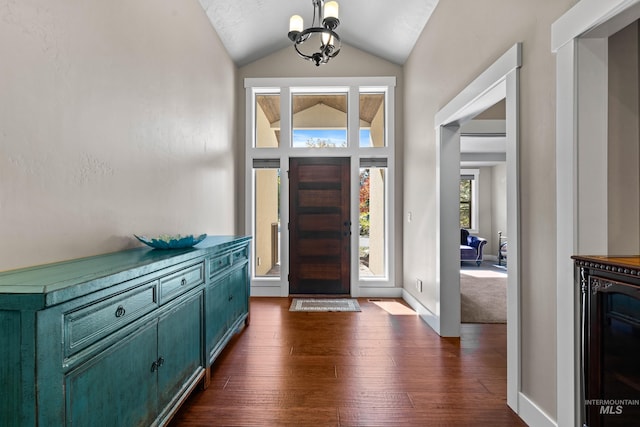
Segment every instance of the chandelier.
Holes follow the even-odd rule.
[[[332,58],[339,54],[341,46],[341,41],[339,36],[334,30],[339,26],[338,11],[339,7],[337,1],[312,0],[314,11],[311,27],[303,30],[303,18],[298,15],[291,16],[288,37],[294,44],[295,49],[299,56],[310,61],[314,62],[316,66],[327,63]],[[315,48],[310,45],[319,46]]]

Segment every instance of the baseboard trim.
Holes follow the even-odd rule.
[[[367,298],[403,298],[403,289],[395,287],[362,287],[358,289],[358,297]],[[280,286],[251,286],[250,291],[250,295],[253,297],[282,297],[282,290]]]
[[[412,295],[404,289],[402,291],[402,298],[417,312],[421,319],[437,333],[440,334],[440,319],[432,311],[427,308]]]
[[[358,297],[369,298],[402,298],[403,292],[403,288],[389,287],[362,287],[358,289]]]
[[[250,291],[250,296],[255,297],[281,297],[281,286],[251,286]]]
[[[518,395],[518,404],[519,412],[518,414],[523,421],[529,426],[542,427],[558,427],[556,422],[545,412],[526,396],[521,391]]]

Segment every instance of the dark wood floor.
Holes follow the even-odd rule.
[[[235,337],[213,367],[211,385],[207,390],[194,392],[172,421],[171,427],[185,426],[526,426],[506,405],[506,324],[464,324],[461,339],[442,339],[414,314],[401,314],[411,310],[398,300],[371,301],[359,298],[362,311],[357,313],[311,313],[289,312],[290,298],[251,298],[251,324]]]

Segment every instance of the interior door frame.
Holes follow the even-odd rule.
[[[606,204],[597,202],[607,197],[608,179],[607,171],[608,81],[608,37],[640,18],[640,0],[581,0],[555,22],[551,27],[552,50],[556,55],[556,235],[557,339],[556,359],[557,383],[557,425],[579,425],[583,408],[581,403],[580,340],[580,305],[576,286],[568,286],[574,283],[574,268],[571,256],[577,254],[606,254],[608,250],[608,217]]]
[[[436,278],[438,311],[424,318],[441,336],[460,337],[460,284],[459,209],[460,133],[460,126],[502,99],[506,99],[506,158],[507,180],[507,227],[509,239],[509,254],[507,288],[507,404],[519,414],[521,355],[519,338],[520,324],[520,261],[519,246],[520,224],[519,188],[519,69],[522,63],[522,43],[517,43],[474,80],[435,115],[435,121],[438,145],[436,162],[437,174],[436,198],[439,208],[437,215],[437,237],[436,260],[437,269]]]

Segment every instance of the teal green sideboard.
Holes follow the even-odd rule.
[[[208,386],[210,367],[233,335],[249,322],[249,237],[210,236],[192,249],[158,250],[142,248],[0,273],[0,383],[3,387],[0,402],[0,426],[110,426],[161,426],[166,424],[181,404],[198,384]]]

